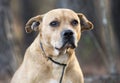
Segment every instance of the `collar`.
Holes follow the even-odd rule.
[[[55,64],[60,65],[58,66],[63,66],[62,72],[61,75],[59,82],[60,83],[62,83],[63,77],[64,76],[65,68],[67,65],[68,64],[61,63],[54,60],[50,57],[48,56],[47,55],[44,49],[41,41],[40,42],[40,47],[42,51],[43,56],[46,58],[48,59],[46,60],[49,60]]]

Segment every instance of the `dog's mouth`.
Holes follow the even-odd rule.
[[[59,48],[56,47],[54,48],[58,50],[61,51],[71,48],[72,49],[76,48],[76,47],[75,43],[73,39],[69,40],[64,40],[64,41],[61,47]]]

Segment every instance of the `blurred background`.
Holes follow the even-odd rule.
[[[50,10],[56,8],[68,8],[74,10],[75,12],[79,12],[84,14],[94,25],[94,29],[91,31],[87,31],[82,33],[81,42],[80,40],[79,45],[76,51],[77,57],[81,66],[85,79],[85,83],[120,83],[120,65],[119,67],[120,61],[120,50],[119,52],[120,46],[120,16],[120,0],[0,0],[0,83],[10,83],[10,81],[14,73],[20,65],[23,59],[25,50],[32,42],[38,33],[34,32],[28,34],[26,33],[24,28],[26,23],[31,17],[48,12]]]

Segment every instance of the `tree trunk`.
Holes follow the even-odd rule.
[[[105,59],[105,61],[108,72],[109,73],[114,74],[112,73],[117,73],[116,67],[116,63],[115,60],[116,62],[117,51],[118,47],[117,49],[117,43],[116,41],[114,29],[112,21],[113,19],[111,17],[111,5],[110,1],[106,0],[102,0],[98,1],[94,1],[95,9],[98,20],[98,21],[100,24],[102,26],[97,28],[101,28],[99,32],[99,35],[97,36],[100,36],[101,43],[102,49],[101,47],[102,51],[103,49],[104,55],[100,55],[103,56]]]
[[[14,55],[14,45],[13,40],[14,42],[13,33],[12,35],[13,31],[13,28],[12,23],[13,25],[12,20],[12,15],[10,9],[11,11],[10,6],[10,0],[0,0],[0,83],[9,83],[10,81],[10,79],[13,74],[16,67],[16,63],[14,58],[16,58],[12,55]]]

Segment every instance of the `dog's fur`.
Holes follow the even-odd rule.
[[[43,53],[43,51],[40,46],[40,43],[42,43],[44,49],[46,54],[54,60],[60,63],[62,63],[67,64],[63,78],[62,83],[84,83],[83,75],[81,69],[77,60],[75,54],[74,48],[76,47],[79,40],[81,36],[81,32],[85,30],[89,30],[93,28],[93,24],[89,21],[87,19],[84,15],[80,13],[76,13],[73,11],[69,9],[55,9],[43,15],[39,15],[30,19],[27,23],[25,28],[28,33],[32,32],[33,31],[39,31],[39,33],[35,40],[33,42],[28,48],[26,51],[22,65],[20,67],[14,75],[12,79],[11,83],[59,83],[59,81],[62,71],[62,66],[60,66],[47,59]],[[64,41],[62,33],[67,30],[73,32],[72,38],[71,42],[70,42],[63,46],[64,43],[62,42]]]

